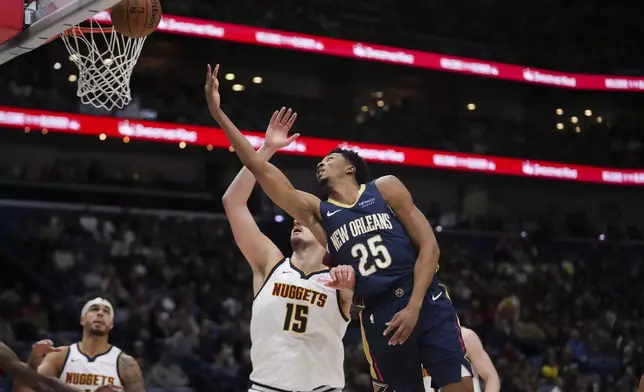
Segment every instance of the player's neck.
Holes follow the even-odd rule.
[[[332,187],[328,192],[329,198],[339,203],[348,205],[352,205],[357,202],[359,195],[360,189],[360,185],[353,180],[347,181],[338,181],[338,183],[334,183]]]
[[[318,271],[326,268],[323,262],[324,249],[321,252],[319,246],[311,246],[307,247],[298,247],[296,250],[295,248],[290,262],[306,274]]]
[[[93,336],[84,334],[82,340],[79,344],[79,347],[84,354],[91,357],[105,353],[110,347],[107,336]]]

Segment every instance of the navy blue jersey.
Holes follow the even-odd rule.
[[[333,263],[337,265],[350,265],[356,270],[356,293],[359,297],[364,298],[380,293],[395,284],[410,287],[413,281],[413,271],[418,252],[407,233],[375,185],[373,181],[361,186],[357,202],[353,205],[345,205],[332,200],[322,201],[320,207],[322,223],[327,235],[327,247],[333,258]]]

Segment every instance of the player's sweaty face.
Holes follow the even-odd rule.
[[[332,178],[336,178],[340,176],[346,169],[346,161],[342,155],[337,153],[332,153],[327,156],[321,161],[318,164],[316,168],[316,176],[318,181],[321,185],[325,185]]]
[[[108,306],[104,305],[96,304],[97,305],[92,305],[86,314],[83,318],[83,325],[88,329],[93,332],[100,333],[106,333],[113,328],[113,315],[111,310]]]
[[[300,241],[304,242],[315,241],[315,238],[312,233],[309,229],[303,226],[298,222],[294,221],[293,227],[291,233],[291,241]]]

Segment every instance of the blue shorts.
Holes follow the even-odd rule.
[[[371,374],[376,392],[424,392],[422,367],[428,370],[432,377],[432,383],[438,388],[460,381],[463,377],[472,375],[471,365],[466,358],[466,352],[458,318],[451,302],[445,286],[439,283],[434,283],[426,295],[415,330],[403,345],[390,346],[388,342],[391,336],[383,336],[386,325],[395,315],[407,305],[412,288],[394,288],[376,297],[365,301],[365,307],[361,313],[361,322],[363,342],[366,357],[371,366]]]

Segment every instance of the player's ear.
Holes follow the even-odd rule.
[[[350,175],[355,173],[356,169],[356,167],[352,165],[349,165],[345,171],[345,173]]]

